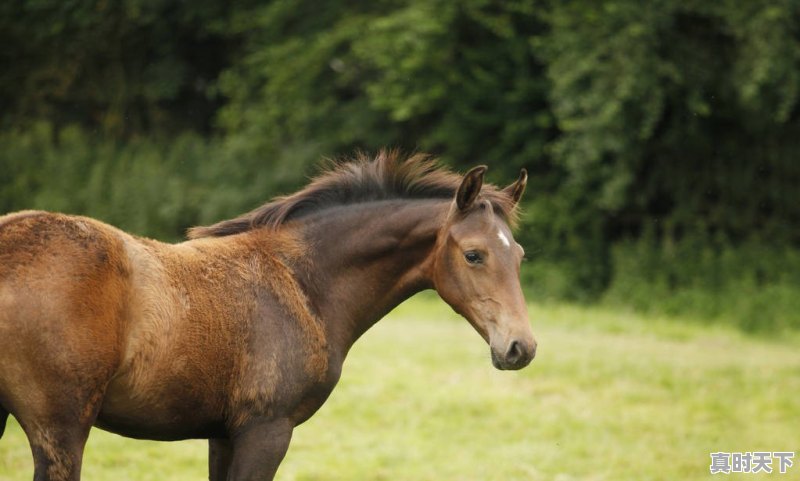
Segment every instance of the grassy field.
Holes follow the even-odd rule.
[[[754,339],[725,328],[649,318],[619,312],[564,306],[531,306],[531,314],[540,347],[534,364],[520,372],[500,372],[491,367],[487,347],[473,330],[438,300],[424,296],[403,305],[357,342],[346,363],[343,378],[326,405],[310,421],[296,429],[289,453],[277,476],[281,480],[503,480],[595,480],[800,479],[800,458],[786,475],[772,474],[709,475],[709,451],[795,451],[800,457],[800,338]],[[201,441],[162,443],[128,440],[95,429],[87,445],[83,471],[85,480],[206,480],[206,444]],[[0,443],[0,480],[29,480],[33,474],[27,442],[13,419]]]

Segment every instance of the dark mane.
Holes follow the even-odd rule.
[[[442,167],[434,157],[424,154],[405,156],[394,150],[388,151],[381,150],[374,159],[360,153],[356,158],[332,162],[331,166],[316,177],[303,189],[293,194],[279,197],[243,215],[208,226],[193,227],[187,232],[190,239],[227,236],[262,227],[276,229],[287,222],[330,207],[390,199],[426,199],[430,198],[453,199],[462,180],[461,176]],[[516,222],[516,210],[510,196],[493,185],[484,184],[480,196],[490,201],[495,211],[513,226]]]

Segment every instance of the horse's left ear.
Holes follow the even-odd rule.
[[[484,175],[487,169],[486,165],[482,165],[473,168],[466,173],[456,193],[456,202],[459,210],[465,210],[472,206],[482,187]]]
[[[503,192],[509,196],[512,200],[514,204],[517,204],[521,198],[525,190],[528,176],[525,168],[522,168],[520,172],[519,178],[513,183],[503,189]]]

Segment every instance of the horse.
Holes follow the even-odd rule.
[[[517,181],[502,189],[483,182],[486,166],[475,167],[462,176],[445,169],[432,156],[382,151],[370,158],[364,154],[334,163],[298,192],[278,198],[236,218],[188,230],[188,240],[172,245],[135,236],[92,218],[39,211],[22,211],[0,217],[0,437],[10,413],[18,420],[32,447],[35,481],[79,481],[84,446],[92,426],[132,438],[160,440],[208,439],[209,480],[272,480],[288,448],[293,428],[310,418],[325,401],[339,379],[344,358],[355,341],[394,307],[421,290],[433,289],[488,342],[492,364],[503,371],[524,368],[535,356],[536,346],[518,276],[524,249],[511,236],[528,176],[523,168]]]

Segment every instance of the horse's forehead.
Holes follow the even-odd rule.
[[[486,213],[482,212],[474,212],[466,216],[459,222],[453,226],[454,234],[458,237],[466,236],[473,237],[484,237],[491,241],[497,241],[505,246],[511,246],[514,242],[511,230],[505,221],[497,215],[490,212]]]
[[[494,238],[495,243],[501,250],[505,251],[512,252],[517,244],[513,237],[511,229],[503,219],[498,218],[493,225],[493,230],[491,234]]]

